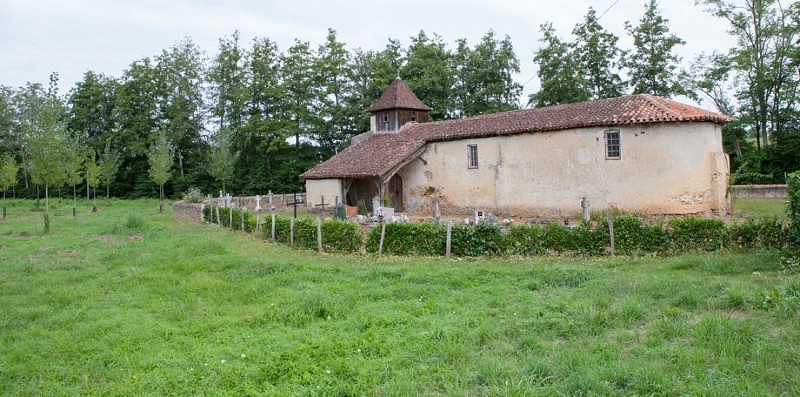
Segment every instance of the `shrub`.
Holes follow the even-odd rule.
[[[614,216],[613,220],[615,240],[615,252],[624,255],[634,255],[655,254],[664,253],[668,251],[670,247],[670,237],[662,222],[648,223],[637,216],[630,214],[620,214]],[[597,230],[598,236],[601,241],[603,246],[610,246],[610,240],[607,219],[602,219]]]
[[[442,226],[432,223],[391,223],[386,225],[383,252],[388,254],[397,255],[410,255],[439,256],[443,255],[445,251],[446,229]],[[377,253],[379,246],[381,230],[380,226],[372,229],[368,234],[367,247],[367,251],[373,253]]]
[[[800,171],[796,171],[788,176],[788,199],[789,201],[787,209],[790,223],[791,223],[790,230],[790,237],[796,244],[800,243]]]
[[[204,199],[202,192],[198,188],[191,187],[187,191],[183,193],[183,201],[187,203],[203,203]]]
[[[353,222],[337,220],[323,222],[321,226],[323,250],[327,252],[332,252],[351,253],[359,250],[362,242],[362,232],[360,226]]]
[[[728,248],[736,250],[743,250],[763,248],[782,248],[790,243],[789,229],[775,217],[770,218],[754,219],[748,218],[744,222],[731,224],[728,229]]]
[[[509,252],[525,256],[540,255],[546,254],[547,250],[544,244],[544,233],[542,227],[535,225],[516,225],[511,227],[505,237]]]
[[[694,217],[688,217],[684,218],[674,219],[669,222],[669,229],[672,239],[673,249],[679,252],[694,251],[715,251],[724,247],[726,242],[727,230],[725,223],[717,219],[710,219]]]
[[[496,255],[504,253],[506,244],[504,238],[498,225],[490,223],[480,223],[474,226],[457,225],[452,228],[451,243],[451,251],[454,256],[475,256]]]

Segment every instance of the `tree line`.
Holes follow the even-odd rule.
[[[34,82],[18,88],[0,86],[0,189],[30,197],[71,188],[74,197],[79,189],[105,188],[106,197],[173,196],[194,186],[206,192],[227,191],[244,194],[291,192],[303,189],[298,174],[347,147],[352,137],[369,129],[369,116],[365,112],[395,77],[402,77],[422,101],[433,108],[430,120],[443,120],[521,108],[522,85],[514,80],[521,68],[510,38],[488,31],[476,44],[460,38],[451,45],[438,35],[419,31],[406,46],[391,38],[381,50],[349,49],[331,28],[320,46],[298,40],[284,50],[267,37],[242,43],[238,32],[220,38],[216,51],[210,57],[188,37],[154,56],[133,61],[119,78],[88,71],[65,95],[58,92],[55,72],[47,86]],[[727,152],[731,153],[735,183],[781,182],[784,174],[800,168],[800,135],[797,124],[800,46],[797,38],[799,7],[796,1],[784,7],[776,0],[698,0],[709,14],[726,20],[738,44],[729,51],[698,55],[684,70],[674,50],[685,42],[672,33],[655,0],[648,0],[640,20],[624,25],[633,50],[621,51],[618,38],[601,25],[602,16],[591,7],[567,39],[560,37],[550,22],[540,26],[540,47],[533,55],[540,84],[524,105],[538,107],[639,93],[671,97],[681,95],[712,101],[720,111],[737,119],[723,130]]]

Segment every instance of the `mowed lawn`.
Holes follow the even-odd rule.
[[[539,396],[544,395],[800,395],[800,265],[785,252],[694,255],[666,258],[547,258],[459,259],[320,255],[273,244],[251,236],[206,225],[173,222],[170,213],[157,214],[158,201],[118,201],[100,202],[100,213],[92,214],[84,201],[73,219],[69,202],[55,205],[51,235],[42,235],[42,213],[29,210],[33,202],[19,202],[0,223],[0,395],[232,395],[430,396],[457,395]]]

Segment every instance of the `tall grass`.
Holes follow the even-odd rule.
[[[0,395],[581,395],[800,395],[798,373],[800,275],[787,270],[779,250],[747,255],[694,255],[663,259],[506,259],[378,258],[374,256],[317,255],[212,226],[172,222],[168,213],[159,216],[157,200],[126,202],[110,201],[96,214],[89,213],[90,203],[73,220],[70,206],[55,207],[51,235],[42,235],[41,213],[28,210],[32,202],[22,202],[0,228]]]

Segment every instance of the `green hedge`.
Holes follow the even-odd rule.
[[[800,244],[800,171],[796,171],[788,176],[788,197],[789,201],[788,208],[788,212],[789,220],[791,224],[790,231],[791,238],[795,244]]]
[[[673,246],[673,250],[678,252],[713,251],[717,251],[726,247],[728,234],[728,229],[725,223],[721,220],[695,217],[688,217],[684,218],[674,219],[669,222],[670,234],[672,238]]]
[[[775,218],[751,219],[728,225],[721,220],[696,217],[677,218],[667,222],[649,222],[630,214],[614,215],[615,250],[616,254],[633,256],[674,254],[687,252],[742,251],[758,249],[780,249],[800,240],[797,228],[798,221],[788,224]],[[504,230],[498,225],[487,223],[471,226],[457,224],[452,227],[451,246],[453,256],[472,257],[514,254],[523,256],[560,255],[600,256],[609,253],[610,239],[607,221],[603,218],[594,229],[587,222],[574,227],[565,227],[557,223],[543,225],[517,225]],[[445,255],[446,226],[429,223],[400,223],[386,224],[383,253],[397,255],[441,256]],[[359,225],[349,221],[329,220],[321,223],[324,252],[352,253],[361,250],[363,234]],[[294,230],[294,246],[317,250],[316,220],[311,218],[296,218]],[[239,209],[219,208],[222,227],[241,230]],[[276,216],[276,241],[286,244],[290,242],[290,218]],[[379,225],[367,233],[366,252],[378,253],[381,229]],[[244,212],[246,232],[253,232],[257,226],[254,214]],[[216,214],[209,205],[203,209],[206,221],[216,223]],[[268,240],[271,236],[271,218],[266,218],[262,236]],[[795,207],[790,206],[790,215],[795,216],[799,206],[795,203]],[[229,224],[229,211],[233,211],[233,225]],[[797,194],[798,188],[794,184],[793,194]]]
[[[386,225],[384,241],[383,252],[388,254],[397,255],[443,256],[445,252],[446,232],[445,227],[432,223],[391,223]],[[378,253],[380,239],[381,229],[380,225],[371,229],[368,234],[367,244],[366,248],[368,253]]]
[[[350,253],[359,251],[362,239],[362,233],[359,225],[352,222],[337,220],[328,220],[323,222],[321,226],[323,251],[328,252]],[[296,218],[294,228],[294,245],[308,249],[317,250],[316,220],[309,218]],[[276,241],[286,244],[291,243],[291,218],[275,216]],[[263,235],[264,239],[270,239],[272,231],[271,218],[267,218],[263,228]]]

